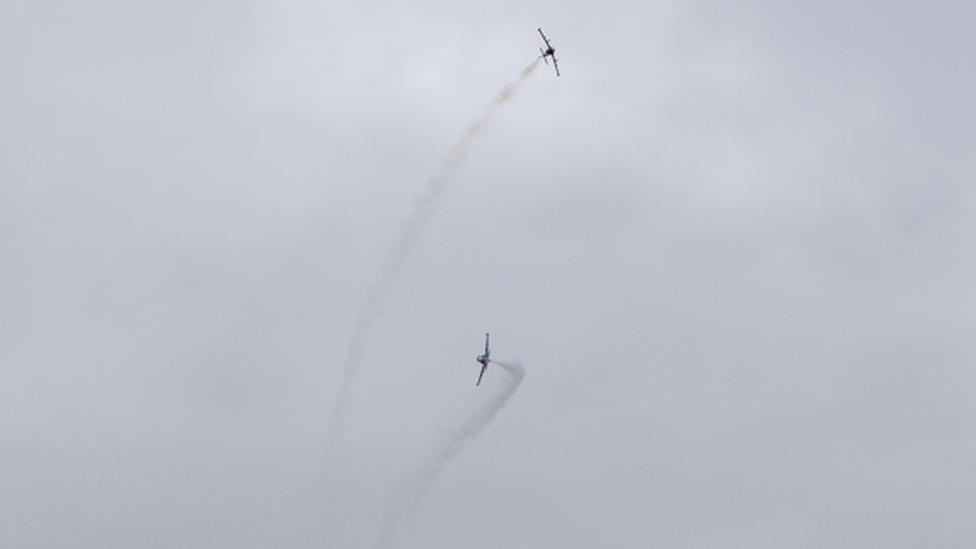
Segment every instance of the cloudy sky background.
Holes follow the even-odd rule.
[[[586,4],[499,2],[13,2],[0,19],[0,532],[2,547],[153,548],[370,547],[395,488],[448,429],[504,386],[504,372],[491,367],[481,388],[474,387],[484,331],[491,331],[495,356],[520,358],[528,371],[523,385],[487,431],[452,462],[403,530],[396,547],[963,548],[976,544],[976,369],[976,129],[976,8],[970,2],[605,2]],[[563,77],[541,65],[477,143],[400,277],[374,330],[349,402],[352,418],[339,493],[328,482],[325,454],[331,411],[356,316],[398,231],[463,129],[537,54],[539,25],[554,41]]]

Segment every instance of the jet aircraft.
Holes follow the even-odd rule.
[[[483,376],[490,361],[489,336],[486,332],[485,349],[484,354],[480,355],[476,358],[477,362],[482,365],[480,373],[476,385],[480,385]]]
[[[538,31],[545,43],[545,49],[541,48],[540,49],[542,59],[548,64],[547,57],[552,59],[557,78],[560,75],[558,65],[558,61],[555,55],[555,50],[552,46],[540,27]]]

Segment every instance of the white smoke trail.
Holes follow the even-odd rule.
[[[437,443],[430,457],[422,462],[411,474],[404,478],[390,503],[380,525],[379,534],[375,549],[385,549],[390,547],[400,529],[435,482],[439,478],[448,462],[453,458],[471,441],[481,434],[515,393],[525,375],[524,367],[517,361],[511,363],[490,361],[506,370],[510,375],[507,385],[502,390],[495,394],[460,424],[446,433],[442,440]]]
[[[366,348],[366,343],[374,325],[389,296],[404,264],[414,250],[418,241],[449,189],[451,177],[467,158],[470,147],[474,140],[483,133],[499,108],[512,99],[522,83],[531,75],[538,65],[538,59],[521,71],[518,78],[500,90],[475,121],[471,123],[449,152],[438,171],[430,180],[424,194],[417,203],[414,210],[401,229],[381,269],[380,278],[367,294],[355,322],[353,332],[347,348],[347,358],[343,367],[340,387],[332,412],[332,423],[327,453],[331,456],[336,455],[345,435],[350,388],[356,376]]]
[[[419,239],[450,188],[451,177],[467,158],[470,147],[476,138],[483,134],[498,109],[512,99],[521,85],[538,66],[538,59],[521,71],[517,79],[502,88],[480,114],[466,129],[451,149],[434,176],[429,180],[427,188],[398,234],[381,269],[380,276],[365,298],[358,314],[348,346],[338,393],[332,409],[330,431],[325,450],[326,482],[328,486],[327,511],[332,517],[333,537],[340,538],[342,488],[341,484],[342,472],[341,450],[349,424],[348,411],[351,388],[359,369],[371,331],[390,294],[404,264],[414,250]]]

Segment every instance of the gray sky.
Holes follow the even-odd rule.
[[[976,9],[970,2],[636,2],[346,2],[13,2],[0,19],[0,492],[0,546],[54,548],[371,547],[396,488],[452,428],[505,387],[505,372],[494,366],[474,388],[484,331],[492,332],[494,356],[522,360],[526,380],[490,426],[449,464],[399,534],[395,547],[969,548],[976,544],[976,399],[976,154]],[[558,50],[562,78],[540,66],[475,143],[378,317],[350,397],[350,426],[339,493],[329,483],[325,457],[330,417],[355,320],[390,247],[450,148],[496,93],[538,54],[540,25]]]

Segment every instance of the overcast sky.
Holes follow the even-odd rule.
[[[475,388],[484,333],[491,331],[494,357],[522,360],[527,376],[506,407],[447,467],[393,543],[397,548],[972,548],[976,543],[976,79],[976,5],[967,1],[606,1],[597,3],[312,1],[76,2],[8,0],[0,25],[0,546],[51,548],[371,548],[398,484],[418,468],[441,438],[506,386],[506,371],[492,366]],[[540,65],[475,142],[377,318],[350,395],[341,483],[330,482],[326,454],[332,413],[357,316],[394,241],[453,145],[494,96],[538,56],[540,25],[557,49],[562,77]]]

